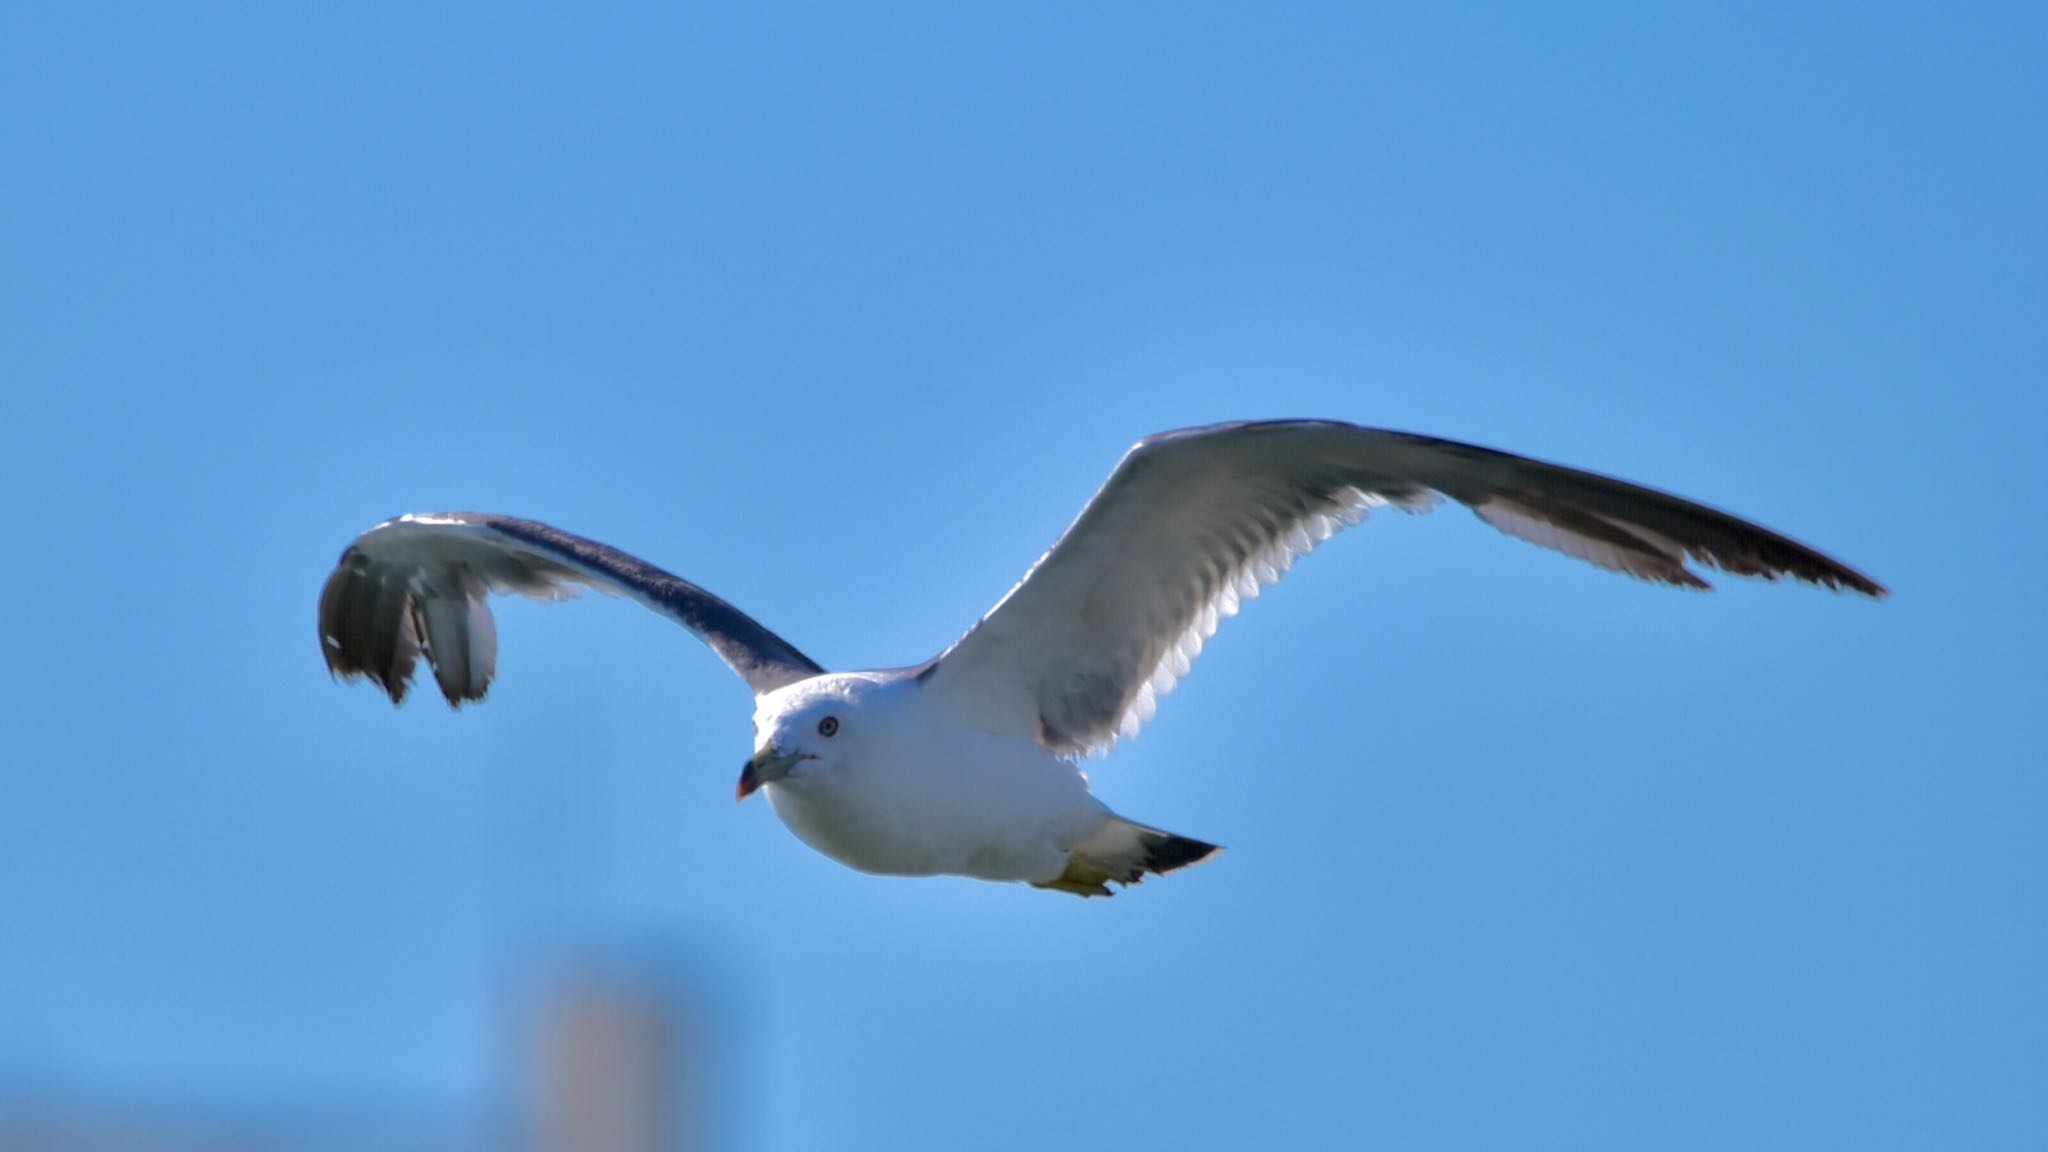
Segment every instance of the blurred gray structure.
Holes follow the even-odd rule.
[[[685,1008],[657,982],[586,974],[565,979],[542,1003],[530,1050],[528,1145],[529,1152],[680,1152],[695,1143],[687,1139],[690,1114],[690,1025]]]
[[[516,1040],[503,1069],[506,1088],[481,1106],[350,1103],[226,1107],[208,1101],[111,1099],[100,1093],[14,1090],[0,1096],[0,1152],[696,1152],[715,1141],[702,1108],[700,1029],[706,1001],[697,982],[643,952],[600,948],[551,966],[511,1001],[504,1031]]]

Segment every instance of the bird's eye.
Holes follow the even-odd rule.
[[[817,731],[823,736],[829,738],[835,735],[839,728],[839,720],[834,716],[827,716],[818,723]]]

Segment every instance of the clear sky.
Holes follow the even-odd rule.
[[[543,957],[586,950],[666,957],[699,998],[718,1129],[737,1147],[2039,1148],[2048,1136],[2048,872],[2039,433],[2048,363],[2048,12],[2039,5],[1366,6],[1036,5],[621,5],[548,13],[496,5],[10,5],[0,17],[0,500],[9,530],[0,713],[0,1110],[480,1109],[509,1091],[505,1006]],[[866,878],[814,854],[731,788],[750,741],[745,688],[690,637],[623,601],[501,605],[502,676],[487,705],[461,712],[329,683],[313,635],[318,586],[352,534],[398,511],[471,507],[541,518],[640,553],[732,599],[833,668],[904,664],[933,654],[1010,586],[1138,435],[1221,418],[1328,416],[1479,441],[1650,482],[1762,520],[1890,583],[1887,603],[1730,580],[1711,596],[1643,586],[1503,538],[1459,511],[1382,519],[1334,541],[1225,628],[1148,729],[1090,772],[1113,806],[1230,851],[1102,902],[969,881]]]

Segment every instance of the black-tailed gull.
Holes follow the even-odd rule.
[[[1849,567],[1774,532],[1707,507],[1626,482],[1455,441],[1325,421],[1272,421],[1183,429],[1146,438],[1131,448],[1068,529],[994,608],[940,655],[916,668],[830,673],[741,611],[697,586],[615,549],[532,521],[475,513],[408,515],[370,528],[347,548],[321,594],[318,635],[331,672],[369,678],[400,703],[422,655],[451,706],[484,697],[493,676],[497,643],[489,592],[558,598],[582,586],[630,596],[688,628],[741,675],[755,694],[756,748],[739,778],[738,797],[763,789],[781,820],[810,846],[856,869],[885,874],[957,874],[1092,895],[1203,859],[1215,846],[1122,819],[1093,797],[1077,761],[1136,731],[1189,666],[1219,622],[1323,540],[1381,506],[1420,512],[1447,496],[1504,532],[1646,580],[1704,589],[1688,561],[1743,575],[1797,580],[1882,597],[1886,589]]]

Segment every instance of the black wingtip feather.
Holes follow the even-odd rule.
[[[1160,832],[1148,832],[1141,837],[1145,850],[1143,866],[1147,872],[1164,873],[1199,862],[1219,850],[1219,846],[1191,838]]]

